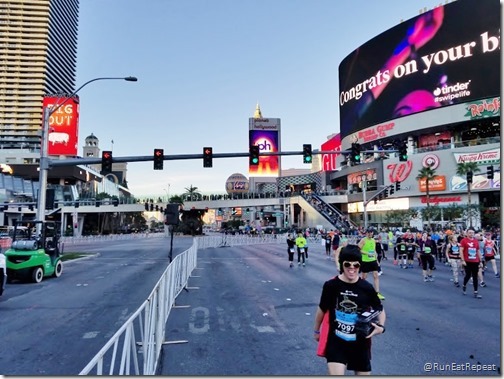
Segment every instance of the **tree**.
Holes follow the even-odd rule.
[[[440,217],[441,213],[441,207],[438,205],[433,205],[435,206],[430,206],[421,210],[422,218],[426,218],[429,220],[435,220]],[[428,226],[432,229],[432,224]]]
[[[422,167],[422,168],[419,172],[416,178],[418,181],[425,180],[426,182],[426,195],[427,209],[425,213],[427,214],[429,227],[431,226],[431,213],[429,207],[430,209],[430,201],[429,182],[433,180],[437,174],[435,169],[433,169],[429,166],[430,167]]]
[[[193,187],[191,183],[190,187],[184,189],[187,191],[183,194],[186,195],[187,200],[191,201],[200,200],[202,196],[198,189],[198,187]]]
[[[456,174],[464,178],[467,178],[467,174],[470,173],[474,174],[480,171],[480,169],[477,164],[476,162],[464,162],[462,163],[458,163],[457,166]],[[468,213],[472,213],[470,212],[471,206],[471,184],[467,182],[467,188],[468,200],[467,205]],[[469,220],[469,226],[472,227],[472,218],[470,215]]]
[[[464,207],[460,206],[455,203],[452,203],[446,207],[443,208],[443,217],[448,221],[453,221],[457,219],[461,218],[464,212]]]
[[[173,203],[182,204],[182,205],[184,204],[183,197],[180,195],[174,195],[169,198],[169,203]]]

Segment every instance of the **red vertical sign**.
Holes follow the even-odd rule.
[[[48,155],[58,155],[77,156],[78,142],[78,126],[79,106],[78,97],[70,99],[50,116],[49,120],[48,143]],[[64,102],[68,98],[64,97],[45,97],[43,103],[43,112],[48,107],[53,108]]]
[[[338,154],[322,154],[322,171],[333,171],[337,169],[336,161]],[[341,142],[340,135],[339,133],[321,145],[321,151],[341,151]]]

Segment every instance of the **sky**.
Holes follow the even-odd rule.
[[[163,148],[165,155],[201,154],[204,146],[213,147],[213,153],[244,153],[248,151],[248,121],[259,103],[263,118],[281,118],[281,150],[286,151],[301,151],[303,144],[310,143],[315,150],[332,135],[339,132],[338,87],[338,67],[343,59],[361,45],[404,20],[417,16],[422,8],[430,9],[445,2],[430,0],[177,0],[80,0],[76,87],[94,78],[135,76],[139,81],[103,80],[91,83],[80,91],[79,152],[81,156],[85,138],[92,133],[99,139],[101,150],[112,150],[114,157],[151,156],[155,148]],[[137,198],[183,194],[189,186],[197,187],[202,194],[225,193],[225,180],[235,172],[248,176],[248,158],[235,158],[214,158],[212,168],[203,168],[202,159],[164,161],[164,170],[153,171],[153,161],[128,163],[127,179],[130,191]],[[282,169],[306,169],[301,155],[282,157]]]

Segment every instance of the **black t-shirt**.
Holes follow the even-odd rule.
[[[335,246],[339,246],[340,240],[340,239],[339,235],[335,234],[333,237],[332,241],[332,245]]]
[[[357,340],[357,336],[355,330],[355,324],[357,320],[357,315],[363,311],[376,310],[383,310],[382,304],[373,286],[368,282],[360,278],[356,283],[345,283],[337,277],[324,283],[324,284],[319,306],[323,312],[330,311],[330,319],[329,339],[333,339],[335,335],[345,341],[353,342]]]
[[[397,237],[396,242],[397,250],[402,253],[403,252],[405,253],[407,248],[405,242],[405,241],[403,237]]]
[[[404,241],[405,242],[407,243],[407,251],[409,252],[413,252],[416,250],[416,246],[414,245],[416,242],[415,238],[413,236],[411,237],[405,238]]]
[[[294,248],[295,246],[295,241],[296,240],[287,238],[288,249],[289,248]]]

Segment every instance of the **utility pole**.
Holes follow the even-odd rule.
[[[366,197],[367,193],[366,194],[367,188],[367,177],[365,173],[363,176],[362,174],[362,182],[361,180],[362,185],[363,195],[363,213],[364,223],[364,227],[366,230],[368,226],[367,207],[367,201]]]

